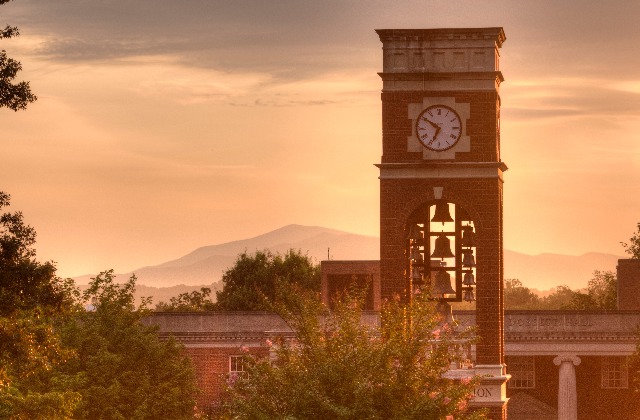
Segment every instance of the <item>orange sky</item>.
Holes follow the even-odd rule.
[[[313,1],[103,0],[17,0],[0,7],[0,24],[20,25],[21,38],[0,41],[9,55],[21,61],[25,70],[18,76],[29,81],[39,100],[25,112],[0,111],[2,139],[1,189],[12,195],[12,209],[23,211],[26,221],[38,230],[38,258],[56,260],[62,277],[114,269],[121,272],[174,259],[198,247],[257,235],[291,223],[321,226],[378,236],[378,173],[373,164],[379,162],[381,150],[380,93],[381,45],[373,29],[503,26],[508,39],[502,49],[502,157],[510,169],[505,175],[505,248],[531,254],[547,252],[577,255],[591,251],[624,255],[619,242],[629,239],[640,217],[640,32],[638,1],[397,1]]]

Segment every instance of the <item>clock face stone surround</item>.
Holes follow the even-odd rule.
[[[421,103],[408,103],[408,117],[412,123],[412,133],[407,139],[407,152],[421,152],[423,160],[434,160],[455,159],[456,153],[463,152],[468,152],[471,150],[470,139],[466,131],[467,121],[470,117],[470,103],[456,102],[454,97],[439,97],[424,97]],[[438,151],[427,148],[423,144],[419,139],[416,130],[417,121],[424,110],[439,105],[443,105],[454,110],[460,119],[461,127],[460,137],[453,147]]]

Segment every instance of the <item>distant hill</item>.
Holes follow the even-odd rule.
[[[157,287],[163,287],[179,285],[210,285],[220,280],[224,271],[233,265],[238,255],[245,251],[252,253],[258,250],[268,249],[275,253],[284,253],[291,249],[299,250],[316,261],[327,260],[328,251],[331,259],[379,259],[379,242],[378,237],[353,234],[331,229],[312,226],[289,225],[252,238],[220,244],[201,247],[177,259],[154,266],[143,267],[133,271],[138,279],[138,284]],[[86,284],[93,275],[87,275],[74,278],[78,284]],[[119,280],[126,280],[132,273],[117,274]]]
[[[224,271],[232,266],[238,254],[244,251],[252,253],[258,250],[268,249],[274,252],[284,253],[290,249],[300,250],[316,261],[326,260],[328,250],[331,259],[338,260],[379,259],[379,238],[372,236],[364,236],[326,228],[312,226],[290,225],[252,238],[220,244],[201,247],[184,256],[155,266],[143,267],[134,271],[138,279],[138,284],[154,288],[155,296],[164,295],[169,292],[156,289],[180,285],[189,286],[169,297],[187,290],[196,290],[201,285],[211,286],[219,282]],[[563,284],[575,289],[585,288],[594,270],[614,270],[620,256],[598,253],[589,253],[579,256],[560,255],[547,253],[533,256],[512,251],[505,250],[505,278],[518,278],[528,287],[544,290]],[[83,276],[75,279],[80,284],[87,284],[91,276]],[[126,280],[131,273],[117,274],[120,280]],[[167,299],[154,298],[154,302]]]
[[[158,303],[163,302],[169,303],[171,298],[179,295],[183,293],[190,293],[193,291],[200,291],[200,287],[209,287],[211,290],[211,297],[215,301],[216,291],[220,290],[221,284],[220,282],[212,285],[190,285],[188,286],[183,284],[179,285],[164,287],[155,287],[137,283],[134,295],[137,304],[141,303],[143,298],[152,297],[152,303],[150,307],[152,310]],[[88,287],[88,285],[81,285],[80,287],[81,291],[85,291]],[[126,281],[128,277],[118,277],[116,280]]]

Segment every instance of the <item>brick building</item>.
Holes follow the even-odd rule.
[[[575,396],[577,403],[577,420],[595,420],[609,418],[630,420],[640,418],[640,403],[632,391],[632,378],[625,361],[635,350],[639,340],[638,329],[640,325],[640,297],[634,292],[633,299],[621,297],[619,311],[505,311],[505,361],[511,378],[507,385],[508,418],[514,420],[535,420],[558,419],[559,391],[563,387]],[[226,378],[242,368],[235,362],[247,352],[266,357],[270,354],[267,340],[276,336],[293,336],[292,332],[283,320],[274,314],[265,312],[206,312],[202,313],[154,313],[146,322],[160,326],[161,335],[174,337],[183,344],[196,369],[198,384],[202,392],[198,401],[200,407],[214,407],[222,400]],[[348,279],[367,279],[373,290],[379,275],[376,261],[323,261],[323,295],[329,297],[328,290],[344,286]],[[620,260],[618,267],[619,291],[623,293],[632,288],[640,287],[640,260]],[[461,325],[475,325],[475,311],[458,311],[453,314]],[[371,323],[379,316],[376,310],[365,312]],[[480,396],[492,391],[479,387],[475,393]],[[330,281],[336,281],[340,284],[331,286]],[[370,303],[377,307],[380,301]]]

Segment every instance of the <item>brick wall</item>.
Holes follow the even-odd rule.
[[[476,276],[477,320],[478,330],[481,340],[477,348],[477,364],[499,364],[503,363],[504,333],[502,281],[503,277],[503,259],[502,248],[503,234],[502,181],[498,178],[470,178],[384,178],[380,180],[381,295],[382,299],[404,294],[406,261],[405,252],[405,230],[409,216],[423,204],[435,200],[433,187],[444,187],[442,198],[448,202],[458,204],[469,214],[476,228],[477,259]],[[456,102],[470,103],[470,117],[467,121],[467,133],[471,139],[471,148],[469,152],[457,153],[453,163],[465,162],[496,163],[500,161],[499,149],[498,124],[500,100],[497,91],[455,92],[397,91],[382,93],[383,127],[383,150],[382,163],[410,163],[429,165],[420,152],[407,152],[407,139],[412,133],[412,122],[408,117],[408,107],[410,103],[421,103],[424,97],[454,97]]]
[[[617,288],[618,310],[640,310],[640,295],[638,292],[638,286],[640,286],[640,259],[618,259],[617,274]]]
[[[498,129],[497,123],[499,114],[500,99],[497,92],[436,92],[385,92],[381,93],[382,105],[382,116],[383,148],[382,163],[422,163],[422,152],[407,152],[407,139],[412,133],[412,120],[408,118],[408,107],[410,103],[422,103],[423,97],[453,97],[458,102],[471,104],[471,118],[466,122],[467,134],[472,137],[470,152],[456,153],[456,162],[500,162],[499,143],[496,138]]]
[[[478,311],[477,323],[482,340],[478,345],[478,353],[477,364],[502,364],[503,342],[503,322],[502,277],[503,273],[502,238],[502,182],[497,179],[475,179],[471,180],[459,179],[438,180],[408,179],[381,180],[381,224],[380,228],[381,248],[381,298],[385,299],[404,292],[405,258],[405,227],[409,215],[423,203],[434,200],[432,186],[444,186],[443,197],[446,201],[461,205],[470,215],[476,227],[476,241],[477,247],[476,264],[477,300],[476,307]]]
[[[629,383],[629,388],[623,389],[603,389],[601,385],[601,365],[602,357],[596,356],[586,356],[580,355],[581,364],[575,367],[576,377],[576,387],[578,407],[578,420],[605,419],[637,419],[640,412],[640,407]],[[558,402],[559,372],[558,366],[553,364],[553,356],[535,356],[535,387],[530,389],[517,389],[507,388],[507,396],[510,398],[517,394],[524,393],[529,395],[555,409]],[[507,365],[511,359],[507,357]],[[525,419],[530,420],[531,416]]]
[[[364,310],[381,310],[380,289],[380,260],[332,260],[330,261],[321,261],[322,291],[322,301],[327,305],[331,306],[331,301],[336,297],[336,293],[343,293],[347,290],[349,286],[366,287],[367,291],[367,297]]]
[[[197,403],[199,409],[206,410],[214,408],[225,400],[225,394],[226,382],[228,378],[229,368],[229,360],[230,356],[247,354],[241,350],[240,345],[231,345],[228,347],[186,347],[185,352],[191,359],[195,370],[197,385],[201,392],[198,396]],[[269,350],[266,348],[248,348],[248,354],[259,357],[269,357]]]

